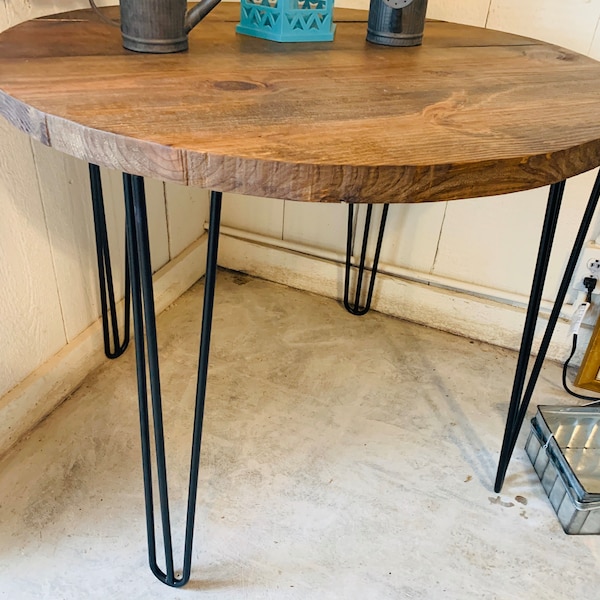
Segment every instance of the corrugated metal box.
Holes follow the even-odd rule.
[[[538,406],[537,415],[531,420],[531,430],[526,446],[526,451],[543,486],[565,532],[569,534],[600,534],[600,406],[578,407],[550,406]]]

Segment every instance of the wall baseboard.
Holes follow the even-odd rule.
[[[88,374],[105,362],[101,321],[99,319],[0,399],[0,456],[6,452],[65,400],[82,382]],[[203,236],[154,274],[154,288],[156,313],[163,311],[204,275],[206,257],[207,235]],[[119,314],[122,310],[122,301],[118,307]]]
[[[391,274],[384,271],[379,273],[372,305],[373,310],[438,329],[512,350],[519,349],[526,308],[527,298],[495,290],[476,289],[466,283],[463,289],[460,282],[395,268],[401,273]],[[339,300],[343,297],[344,264],[342,258],[331,253],[295,243],[289,245],[281,241],[224,227],[221,234],[219,264],[227,268]],[[563,362],[570,351],[569,318],[573,307],[565,304],[546,357],[551,360]],[[579,333],[578,351],[572,360],[573,365],[579,365],[591,335],[592,328],[584,325]],[[534,351],[543,332],[552,304],[544,301],[538,321]]]

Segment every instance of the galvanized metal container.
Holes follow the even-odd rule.
[[[123,46],[127,49],[138,52],[151,53],[171,53],[185,51],[188,47],[188,33],[218,4],[221,0],[200,0],[187,12],[187,0],[120,0],[121,29]]]
[[[370,5],[366,39],[370,42],[383,45],[396,46],[416,46],[422,43],[427,5],[427,0],[371,0]]]
[[[531,422],[531,429],[525,449],[543,486],[565,532],[569,534],[600,534],[600,407],[595,406],[583,407],[538,406],[538,412]]]

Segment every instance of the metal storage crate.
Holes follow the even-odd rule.
[[[531,422],[531,429],[526,446],[526,451],[543,486],[565,532],[569,534],[600,534],[600,406],[581,407],[538,406],[538,412]]]

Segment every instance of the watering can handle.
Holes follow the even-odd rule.
[[[190,32],[221,0],[200,0],[186,14],[184,27],[186,34]]]
[[[104,15],[99,9],[94,0],[88,0],[91,7],[95,14],[104,22],[112,26],[120,27],[120,23],[109,18]]]
[[[185,30],[186,34],[190,32],[221,0],[201,0],[187,12],[185,19]],[[99,9],[94,0],[88,0],[92,9],[99,18],[104,22],[110,25],[120,27],[120,23],[105,16]],[[405,2],[407,0],[400,0]],[[410,3],[412,0],[408,0]]]

